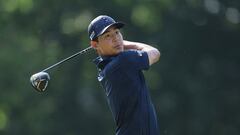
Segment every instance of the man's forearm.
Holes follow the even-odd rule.
[[[149,59],[149,65],[151,65],[158,61],[160,58],[160,53],[158,49],[146,44],[137,42],[128,41],[124,40],[124,48],[125,50],[132,49],[141,50],[147,52]]]

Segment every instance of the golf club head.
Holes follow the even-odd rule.
[[[46,89],[48,85],[48,83],[50,79],[50,77],[48,73],[44,72],[40,72],[38,73],[37,73],[31,76],[30,78],[30,82],[33,87],[39,92],[44,92]]]

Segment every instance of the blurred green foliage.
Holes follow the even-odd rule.
[[[137,0],[133,1],[125,0],[100,1],[94,0],[87,1],[79,0],[67,0],[63,1],[51,0],[0,0],[0,68],[1,72],[0,79],[0,135],[97,135],[112,135],[114,131],[113,119],[106,103],[104,92],[97,81],[96,77],[97,71],[92,61],[97,55],[93,52],[70,61],[50,71],[51,81],[46,93],[38,93],[30,86],[29,77],[33,74],[84,48],[88,47],[89,41],[87,34],[87,26],[92,19],[101,14],[109,15],[117,20],[127,23],[126,27],[122,30],[125,39],[151,44],[161,50],[161,60],[145,73],[150,90],[157,112],[162,135],[240,135],[240,129],[240,87],[239,83],[240,79],[240,46],[240,0],[185,0],[181,1],[173,0]]]

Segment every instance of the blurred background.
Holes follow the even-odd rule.
[[[111,16],[118,21],[122,21],[127,24],[122,30],[125,39],[147,43],[152,45],[161,51],[161,60],[145,73],[154,105],[155,105],[162,135],[240,135],[240,129],[240,45],[240,0],[234,0],[126,0],[50,0],[0,0],[0,111],[0,135],[7,135],[113,135],[115,129],[112,116],[106,102],[104,92],[97,80],[97,70],[92,61],[97,55],[94,51],[76,58],[48,71],[51,77],[50,85],[45,93],[38,93],[30,86],[29,79],[31,75],[89,46],[89,39],[87,35],[87,27],[91,20],[97,16],[103,14]]]

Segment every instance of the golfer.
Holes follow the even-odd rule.
[[[149,45],[143,43],[135,42],[124,40],[120,30],[124,25],[123,23],[117,22],[110,17],[105,15],[102,15],[97,17],[89,24],[88,28],[88,32],[91,46],[95,49],[99,56],[93,61],[97,66],[99,72],[98,76],[98,80],[101,84],[105,91],[108,104],[110,108],[113,115],[116,126],[116,135],[159,135],[159,129],[155,110],[153,105],[149,94],[149,90],[145,81],[144,76],[142,72],[144,70],[148,70],[150,66],[158,61],[160,57],[160,52],[155,48]]]

